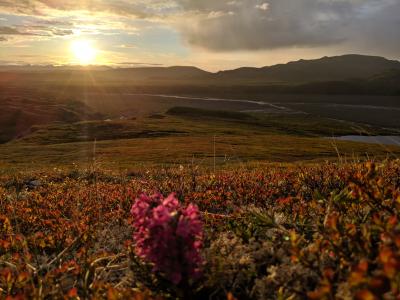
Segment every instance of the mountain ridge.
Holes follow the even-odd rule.
[[[89,77],[94,76],[98,82],[114,82],[134,84],[144,83],[149,84],[156,84],[164,81],[169,84],[188,85],[269,85],[273,84],[284,85],[295,85],[319,82],[330,82],[362,80],[367,81],[384,80],[381,78],[388,78],[396,83],[400,80],[392,73],[400,70],[400,61],[387,59],[379,56],[371,56],[356,54],[349,54],[340,56],[324,57],[317,59],[292,61],[288,63],[261,67],[244,67],[212,73],[193,66],[173,66],[165,67],[159,66],[124,68],[118,68],[95,66],[80,67],[74,66],[63,67],[51,66],[19,66],[0,66],[0,82],[9,77],[24,80],[38,81],[42,80],[66,80],[66,77],[71,76],[77,80],[85,80],[85,75],[91,73]],[[17,74],[18,76],[9,76],[9,74]]]
[[[107,71],[112,70],[134,70],[155,69],[153,70],[162,69],[194,69],[211,74],[219,74],[227,72],[232,72],[247,69],[263,70],[307,63],[313,63],[328,60],[333,60],[350,58],[360,60],[378,60],[382,62],[390,63],[400,65],[400,60],[389,59],[382,56],[357,54],[342,54],[344,55],[328,56],[312,59],[302,59],[290,61],[286,63],[282,63],[257,67],[245,66],[232,69],[227,69],[214,72],[205,70],[193,65],[182,65],[160,66],[148,66],[126,67],[116,67],[104,65],[90,65],[86,66],[76,65],[53,65],[49,64],[39,65],[30,64],[20,65],[14,65],[0,64],[0,69],[24,70],[99,70],[103,70]]]
[[[232,70],[218,72],[217,75],[225,79],[235,79],[239,78],[246,79],[257,79],[261,78],[273,82],[299,82],[343,80],[354,79],[365,79],[392,69],[396,69],[400,70],[400,62],[395,60],[390,60],[383,57],[353,54],[328,57],[323,57],[318,59],[293,61],[285,64],[280,64],[258,68],[245,67]]]

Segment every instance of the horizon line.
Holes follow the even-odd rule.
[[[356,56],[369,57],[382,58],[389,61],[394,61],[400,63],[400,59],[391,59],[384,56],[376,55],[372,55],[352,53],[344,54],[329,56],[324,56],[311,59],[304,59],[292,60],[285,63],[278,63],[259,67],[247,66],[245,65],[240,67],[229,69],[223,69],[215,71],[209,71],[204,68],[193,65],[166,65],[158,63],[151,63],[129,62],[114,63],[106,64],[90,64],[86,65],[76,64],[68,64],[70,63],[63,64],[41,63],[30,63],[18,62],[0,63],[0,68],[12,67],[19,68],[23,68],[36,67],[60,69],[65,68],[78,68],[82,69],[97,68],[106,68],[115,70],[120,69],[161,68],[167,69],[170,68],[176,68],[180,67],[185,68],[195,68],[202,71],[210,73],[217,73],[227,71],[236,70],[244,68],[248,68],[259,69],[271,67],[281,65],[286,65],[292,63],[304,61],[314,61],[329,58],[334,58],[348,56]]]

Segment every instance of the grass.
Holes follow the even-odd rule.
[[[1,90],[0,105],[1,109],[0,114],[0,143],[5,143],[18,137],[25,136],[31,132],[32,126],[39,125],[47,125],[53,123],[71,123],[83,120],[91,120],[101,118],[101,115],[95,113],[88,107],[81,102],[75,101],[69,99],[57,100],[57,94],[47,95],[39,95],[35,92],[30,93],[22,91],[6,91]]]
[[[338,154],[342,159],[353,160],[369,157],[399,157],[400,147],[334,141],[324,138],[335,135],[356,134],[358,128],[349,128],[345,123],[324,119],[315,119],[305,115],[262,115],[178,108],[166,114],[129,120],[103,121],[91,121],[35,127],[33,133],[23,138],[0,146],[1,164],[7,168],[20,169],[40,168],[63,166],[72,167],[73,165],[86,166],[95,160],[104,167],[114,169],[124,169],[140,165],[165,165],[184,164],[194,161],[205,166],[212,166],[214,162],[214,145],[215,147],[215,162],[220,168],[250,162],[289,162],[330,160],[338,159]]]
[[[248,121],[252,119],[251,115],[245,113],[232,111],[214,110],[201,109],[188,107],[181,107],[177,106],[179,107],[174,107],[165,112],[169,115],[183,116],[191,118],[200,118],[223,119],[228,119],[237,120]]]
[[[303,114],[263,114],[177,107],[162,113],[156,111],[139,118],[86,121],[33,126],[28,135],[0,146],[0,297],[70,299],[127,299],[131,298],[150,299],[204,299],[212,296],[216,299],[264,299],[269,298],[292,299],[363,299],[385,294],[391,299],[399,296],[400,243],[398,222],[400,197],[398,176],[400,168],[398,159],[400,147],[336,141],[325,137],[352,134],[386,134],[388,130]],[[174,191],[182,204],[194,203],[199,207],[204,225],[204,242],[201,252],[204,261],[202,276],[197,280],[186,280],[178,285],[172,284],[164,274],[152,271],[152,262],[138,257],[134,247],[131,206],[141,192],[169,194]],[[358,163],[368,159],[385,162],[375,165]]]

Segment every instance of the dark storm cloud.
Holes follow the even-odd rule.
[[[264,1],[250,0],[238,0],[223,2],[211,1],[179,0],[183,8],[203,13],[204,17],[198,19],[192,24],[183,24],[181,28],[183,35],[190,44],[214,50],[247,50],[268,49],[292,47],[305,47],[328,46],[332,44],[356,42],[362,44],[374,46],[378,42],[394,50],[400,50],[400,33],[399,29],[400,15],[400,0],[282,0],[268,0]]]

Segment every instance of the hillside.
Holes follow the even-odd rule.
[[[178,164],[195,163],[208,168],[215,164],[219,167],[232,167],[247,162],[293,162],[337,160],[338,156],[353,160],[367,156],[371,158],[396,157],[400,154],[400,146],[387,146],[333,140],[325,137],[348,135],[371,134],[391,135],[391,132],[372,127],[364,127],[360,124],[342,122],[305,114],[281,115],[250,114],[228,111],[220,111],[182,107],[176,107],[168,110],[167,114],[160,114],[132,119],[119,120],[92,121],[34,126],[29,135],[0,146],[0,167],[8,172],[29,168],[41,169],[50,167],[75,168],[86,169],[94,160],[104,167],[114,170],[134,168],[138,166],[168,166]]]
[[[390,70],[374,76],[369,79],[368,83],[374,86],[380,86],[386,88],[390,90],[394,93],[398,95],[400,95],[400,70],[395,69],[397,70]]]
[[[217,73],[217,77],[221,79],[225,79],[235,80],[242,79],[263,80],[271,82],[283,82],[290,83],[320,81],[331,81],[353,79],[367,79],[370,77],[392,69],[400,70],[400,62],[385,59],[381,57],[358,55],[344,55],[333,57],[325,57],[313,60],[303,60],[261,68],[242,68],[228,71],[224,71]]]
[[[129,78],[146,79],[158,79],[171,80],[204,79],[208,78],[213,74],[195,67],[187,66],[174,66],[172,67],[152,67],[130,68],[124,68],[109,70],[103,73],[109,76],[117,75],[118,76],[129,76]]]
[[[192,80],[204,80],[209,79],[212,74],[195,67],[185,66],[163,67],[147,67],[125,68],[93,67],[35,67],[30,66],[24,67],[17,67],[11,68],[6,66],[0,67],[0,83],[13,84],[17,84],[20,82],[37,82],[40,84],[49,83],[81,85],[82,83],[89,84],[97,83],[102,84],[109,85],[110,83],[118,85],[144,83],[151,83],[155,80],[167,82],[181,80],[185,81]]]
[[[94,112],[82,102],[70,100],[56,101],[54,99],[55,95],[50,95],[46,96],[45,94],[35,95],[30,91],[22,91],[2,90],[2,97],[0,97],[0,144],[29,134],[33,125],[42,125],[54,123],[70,123],[85,120],[98,119],[101,115]]]

